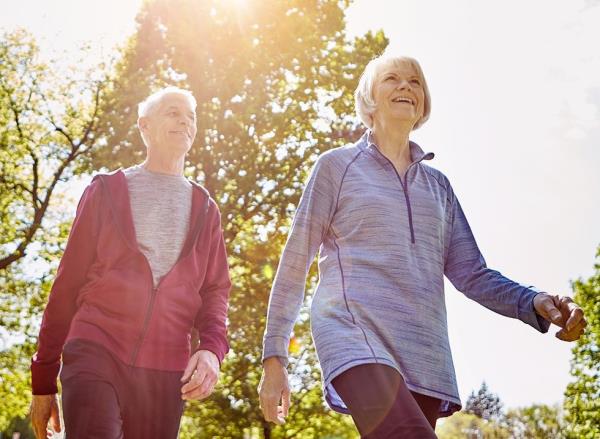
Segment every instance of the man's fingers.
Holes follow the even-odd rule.
[[[33,428],[36,439],[42,439],[46,437],[46,430],[45,428],[41,430],[37,424],[33,424]]]
[[[35,434],[37,439],[42,439],[46,438],[47,434],[47,425],[48,424],[44,425],[39,424],[35,426],[34,431]]]
[[[201,388],[197,388],[187,393],[182,395],[182,398],[186,400],[201,400],[206,398],[211,395],[214,389],[214,387],[210,387],[206,389]]]
[[[181,389],[182,393],[186,393],[192,390],[201,386],[204,381],[206,377],[207,372],[204,370],[196,370],[192,377],[188,382],[183,385]]]
[[[217,377],[209,376],[207,376],[202,384],[199,389],[199,392],[204,395],[209,396],[212,392],[214,389],[217,382]]]
[[[193,356],[188,363],[188,364],[185,370],[181,379],[181,382],[186,382],[191,378],[193,374],[196,369],[197,362],[195,357]]]
[[[43,439],[46,437],[47,431],[48,418],[45,417],[43,413],[41,414],[35,409],[37,408],[32,408],[31,415],[33,431],[37,439]]]
[[[60,432],[61,430],[60,417],[58,404],[56,400],[52,401],[50,416],[50,421],[52,428],[55,432]]]
[[[203,399],[209,396],[213,391],[217,382],[218,381],[216,377],[206,376],[202,383],[188,390],[183,391],[183,387],[182,390],[183,393],[182,396],[183,399]]]

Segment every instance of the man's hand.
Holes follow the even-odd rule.
[[[258,389],[259,394],[260,406],[266,421],[278,424],[283,424],[288,414],[290,403],[290,390],[288,380],[287,370],[278,357],[270,357],[265,360],[263,366],[264,367],[262,377]]]
[[[181,379],[184,384],[181,389],[182,399],[187,400],[202,400],[209,396],[213,391],[218,380],[220,368],[218,358],[213,352],[206,350],[201,350],[192,355]]]
[[[535,296],[533,304],[536,312],[545,319],[554,324],[562,328],[561,330],[556,333],[556,337],[564,341],[575,341],[582,335],[587,324],[582,310],[570,297],[554,295],[550,295],[545,293],[541,293]]]
[[[34,395],[31,403],[30,410],[31,421],[34,432],[37,439],[45,439],[51,435],[51,433],[48,428],[48,422],[50,421],[52,429],[56,432],[60,432],[61,430],[58,399],[56,394],[52,395]]]

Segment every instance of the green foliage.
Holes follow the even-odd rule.
[[[477,393],[472,392],[467,401],[465,407],[465,412],[472,414],[486,420],[492,420],[493,421],[501,419],[503,417],[502,410],[502,404],[498,396],[488,390],[487,384],[484,381]]]
[[[481,438],[492,439],[559,439],[564,437],[565,425],[560,407],[535,404],[527,407],[509,410],[506,415],[500,412],[491,419],[486,419],[471,413],[464,411],[459,412],[446,419],[438,421],[436,433],[440,439]]]
[[[596,438],[600,436],[600,246],[596,255],[595,272],[588,280],[579,279],[572,284],[575,302],[580,305],[585,314],[588,324],[585,332],[575,345],[572,351],[571,371],[574,381],[567,386],[564,405],[569,438]]]
[[[509,410],[506,417],[506,421],[507,427],[511,433],[511,438],[522,439],[559,439],[565,437],[563,433],[565,428],[563,414],[559,405],[551,406],[540,404],[535,404],[531,406],[517,409]]]
[[[138,16],[138,30],[123,50],[106,103],[101,129],[109,144],[94,154],[94,166],[99,169],[131,165],[141,161],[145,151],[136,127],[137,104],[153,90],[167,84],[189,88],[198,100],[198,137],[187,159],[185,173],[205,186],[220,206],[234,285],[230,305],[230,324],[231,352],[223,366],[220,388],[207,402],[188,405],[183,422],[182,437],[240,437],[257,434],[267,437],[322,437],[328,433],[349,437],[356,433],[347,419],[326,411],[321,400],[315,356],[311,349],[307,310],[303,310],[295,331],[294,398],[289,421],[284,428],[264,424],[258,405],[257,388],[260,376],[261,348],[269,291],[292,215],[308,171],[318,153],[354,140],[358,136],[353,107],[353,91],[366,62],[384,49],[388,42],[381,32],[350,41],[345,38],[343,9],[347,2],[328,0],[247,1],[242,4],[228,1],[156,0],[146,2]],[[313,267],[307,285],[314,285],[316,275]]]
[[[484,419],[474,414],[461,411],[454,414],[450,417],[443,420],[439,420],[436,429],[436,434],[439,439],[478,439],[482,438],[491,439],[505,439],[514,438],[506,428],[494,421]]]
[[[25,343],[26,344],[13,346],[12,348],[0,351],[0,390],[1,400],[0,404],[1,408],[0,413],[0,431],[10,431],[16,429],[14,424],[20,418],[26,418],[28,411],[28,401],[26,401],[24,396],[30,393],[29,361],[33,352],[33,345]]]
[[[103,68],[97,68],[92,71],[62,68],[54,61],[42,61],[36,44],[31,35],[21,29],[0,36],[0,326],[0,432],[25,416],[29,403],[29,362],[32,355],[40,317],[50,288],[50,280],[65,241],[74,206],[65,209],[64,180],[75,181],[74,176],[88,169],[90,153],[99,144],[96,135],[103,83]]]

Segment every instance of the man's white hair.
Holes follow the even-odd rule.
[[[186,97],[195,112],[197,105],[196,100],[190,91],[173,86],[168,86],[153,93],[144,100],[138,104],[138,117],[142,117],[150,115],[154,109],[158,106],[164,97],[171,94],[177,94]]]
[[[376,105],[373,95],[373,88],[375,84],[376,77],[380,67],[389,63],[395,66],[406,63],[412,66],[420,79],[424,93],[424,98],[423,115],[415,124],[413,129],[417,129],[429,118],[431,107],[431,101],[428,87],[421,68],[419,64],[414,58],[393,56],[387,54],[383,54],[369,61],[362,74],[355,92],[355,109],[357,114],[363,123],[369,128],[373,128],[373,114],[376,109]]]

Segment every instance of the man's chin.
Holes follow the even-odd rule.
[[[184,141],[180,142],[174,142],[170,145],[170,149],[173,150],[181,151],[182,153],[186,153],[191,149],[192,143],[191,143],[187,141],[183,142]]]

